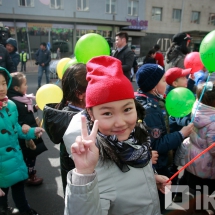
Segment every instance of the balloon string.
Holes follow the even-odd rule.
[[[60,80],[61,79],[58,79],[55,84],[58,85],[58,84]]]
[[[196,109],[193,115],[190,123],[192,123],[193,122],[197,111],[198,111],[200,102],[201,102],[203,96],[207,86],[208,80],[209,82],[210,76],[212,74],[209,73],[207,80],[204,86],[203,90],[201,94],[198,102],[197,105]]]
[[[188,166],[191,164],[197,159],[205,153],[215,146],[215,141],[213,144],[204,150],[190,161],[177,172],[165,183],[167,183],[172,180],[182,171]]]

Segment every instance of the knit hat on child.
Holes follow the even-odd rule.
[[[86,91],[86,106],[87,108],[114,101],[129,99],[134,98],[134,91],[131,83],[129,79],[123,74],[121,62],[117,59],[109,56],[100,56],[91,59],[86,65],[87,69],[87,77],[88,85]]]
[[[152,90],[159,82],[163,76],[165,72],[163,68],[159,65],[155,64],[145,64],[139,68],[136,74],[136,81],[139,88],[144,92],[148,92]]]
[[[177,67],[173,67],[175,68],[170,68],[170,69],[166,71],[165,75],[166,81],[168,85],[172,85],[173,82],[177,80],[175,79],[181,78],[179,77],[184,77],[190,74],[190,73],[192,69],[193,68],[183,69]]]

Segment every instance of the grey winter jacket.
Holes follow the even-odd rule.
[[[77,186],[72,184],[72,178],[73,170],[68,173],[64,215],[159,215],[160,211],[159,198],[151,162],[143,168],[134,168],[129,166],[130,170],[124,174],[114,163],[103,165],[99,162],[95,170],[96,170],[96,177],[90,182],[85,185],[81,185]]]

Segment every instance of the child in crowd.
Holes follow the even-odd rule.
[[[156,51],[153,49],[151,50],[149,50],[149,51],[145,58],[143,62],[143,64],[149,64],[147,63],[152,64],[156,64],[155,55],[156,55]]]
[[[87,85],[86,74],[86,65],[79,63],[68,68],[64,74],[62,80],[62,84],[63,98],[61,102],[52,108],[53,104],[51,105],[46,105],[43,112],[44,127],[48,135],[52,141],[56,144],[60,144],[60,156],[61,174],[63,186],[64,196],[65,193],[67,182],[66,178],[69,171],[75,168],[74,162],[69,156],[70,153],[67,152],[66,147],[62,138],[73,116],[85,108],[85,94]]]
[[[32,127],[36,127],[37,125],[34,114],[38,109],[38,105],[33,105],[32,101],[36,97],[32,95],[34,94],[27,94],[26,95],[28,86],[27,85],[27,81],[26,77],[23,73],[19,72],[16,72],[11,74],[12,78],[12,81],[7,94],[9,98],[10,99],[16,104],[19,115],[18,117],[18,121],[21,126],[26,125],[31,126],[28,128]],[[29,185],[38,185],[42,184],[43,180],[42,178],[38,178],[36,175],[36,170],[34,169],[36,160],[36,157],[43,152],[47,150],[46,146],[45,146],[42,138],[34,138],[34,139],[27,142],[23,139],[19,139],[19,143],[22,150],[23,156],[25,161],[28,168],[28,171],[29,177],[26,183]]]
[[[194,132],[191,133],[189,138],[187,138],[184,142],[188,147],[188,152],[185,157],[185,162],[187,163],[195,157],[205,149],[215,142],[215,86],[213,82],[208,82],[203,97],[197,108],[198,101],[196,101],[193,107],[192,114],[195,114],[194,123]],[[204,190],[205,195],[211,195],[215,190],[215,147],[214,147],[200,157],[192,164],[187,167],[185,171],[184,176],[188,186],[195,191],[195,194],[200,192],[200,190],[202,195]],[[203,90],[205,84],[199,84],[197,88],[197,99],[199,100],[201,94]]]
[[[191,79],[187,79],[187,76],[191,74],[190,73],[192,69],[183,69],[175,67],[174,68],[170,68],[170,69],[166,71],[165,76],[166,81],[169,86],[167,88],[166,94],[167,94],[173,89],[178,87],[182,87],[190,89],[190,90],[193,89],[195,83],[196,82]],[[190,113],[188,116],[180,118],[177,118],[170,116],[169,121],[170,132],[172,132],[181,130],[183,126],[187,126],[190,122]]]
[[[179,131],[174,132],[170,133],[169,128],[168,116],[165,109],[165,101],[163,98],[166,89],[165,72],[163,68],[159,65],[155,64],[145,64],[139,68],[137,72],[136,77],[137,84],[139,88],[137,93],[136,98],[146,110],[146,115],[144,120],[147,126],[151,139],[151,146],[153,150],[157,151],[159,155],[157,164],[154,165],[157,172],[168,177],[171,177],[171,173],[168,169],[168,154],[170,150],[175,150],[181,143],[185,137],[188,137],[192,130],[193,126],[192,123],[184,127]],[[165,210],[164,209],[164,195],[159,192],[160,198],[161,207],[161,211]]]
[[[74,160],[76,168],[69,172],[67,178],[67,184],[64,215],[83,214],[87,215],[96,214],[101,214],[105,215],[110,214],[160,214],[159,200],[158,198],[157,187],[164,192],[164,188],[167,177],[155,174],[152,167],[151,159],[150,140],[143,121],[144,115],[144,109],[134,98],[133,88],[129,80],[123,74],[120,60],[107,56],[101,56],[91,59],[87,64],[87,78],[88,84],[86,92],[86,110],[82,113],[86,115],[81,117],[81,136],[77,137],[71,148],[72,156]],[[79,113],[71,120],[73,121],[81,113]]]
[[[12,196],[16,206],[19,210],[19,215],[37,215],[37,212],[30,208],[25,196],[24,187],[24,180],[28,178],[27,170],[19,144],[18,138],[30,139],[34,139],[41,136],[44,130],[38,127],[34,128],[30,128],[27,134],[22,133],[22,127],[18,123],[18,112],[15,104],[6,97],[7,89],[11,83],[11,77],[8,71],[0,66],[0,132],[0,158],[1,156],[0,164],[1,168],[0,169],[0,214],[5,215],[12,214],[11,208],[7,206],[8,204],[7,197],[10,186],[12,191]]]

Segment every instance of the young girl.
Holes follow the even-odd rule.
[[[67,69],[63,76],[62,81],[62,85],[63,97],[62,101],[53,108],[49,105],[45,106],[43,111],[44,127],[48,135],[52,141],[56,144],[60,144],[60,159],[61,173],[64,195],[67,183],[66,178],[69,171],[75,168],[74,161],[70,158],[63,140],[63,136],[73,116],[85,108],[85,94],[87,85],[86,74],[86,65],[79,63],[74,65]]]
[[[19,124],[22,126],[25,124],[31,127],[36,127],[37,125],[35,119],[34,112],[36,112],[38,108],[38,106],[32,104],[32,99],[36,99],[35,98],[32,94],[28,95],[26,94],[27,90],[27,82],[26,77],[23,73],[19,72],[16,72],[11,74],[12,78],[12,81],[7,94],[9,98],[10,99],[16,104],[17,108],[19,114],[18,119]],[[42,178],[38,178],[36,175],[36,170],[34,169],[36,160],[36,157],[47,149],[41,137],[37,139],[32,139],[34,140],[29,143],[35,143],[34,147],[27,147],[25,140],[21,139],[19,139],[19,143],[22,150],[24,159],[28,168],[28,171],[29,177],[26,184],[30,185],[37,185],[42,184],[43,180]]]
[[[129,80],[123,74],[121,63],[118,59],[107,56],[101,56],[91,59],[87,64],[87,76],[88,84],[86,92],[86,111],[84,112],[86,117],[82,116],[82,123],[81,136],[76,137],[76,142],[72,145],[71,150],[76,168],[69,172],[67,178],[67,186],[65,204],[65,215],[98,214],[108,215],[117,214],[153,214],[155,215],[160,214],[159,202],[156,183],[159,189],[163,191],[167,177],[154,174],[151,162],[150,140],[144,125],[141,120],[144,116],[144,110],[134,99],[134,95],[133,88]],[[79,112],[72,120],[76,118]]]
[[[9,187],[11,187],[13,200],[21,215],[37,215],[37,212],[30,208],[26,199],[24,189],[24,180],[28,178],[27,169],[19,145],[18,138],[23,138],[29,140],[33,138],[40,137],[44,130],[38,127],[36,128],[30,128],[27,134],[22,133],[22,127],[18,123],[18,112],[15,104],[11,101],[7,99],[7,87],[10,86],[11,81],[11,77],[8,71],[0,66],[0,132],[0,159],[0,197],[0,214],[5,215],[10,214],[10,208],[8,207],[7,194],[8,196]]]
[[[148,63],[152,64],[156,64],[155,55],[156,55],[156,51],[153,49],[149,51],[145,58],[143,62],[143,64],[148,64]]]
[[[196,112],[198,100],[193,107],[192,114],[196,113],[195,114],[194,123],[194,132],[191,133],[189,138],[186,139],[185,142],[188,147],[188,153],[185,157],[185,162],[188,162],[200,153],[205,149],[215,142],[215,86],[213,82],[208,82],[207,86],[201,101],[198,106],[198,110]],[[203,185],[207,186],[208,190],[206,194],[211,195],[215,190],[215,147],[206,152],[203,156],[198,158],[195,162],[187,167],[184,174],[184,178],[185,178],[189,187],[195,191],[196,189],[199,191],[201,186],[201,190],[203,194]],[[199,99],[205,84],[199,84],[197,88],[197,99]]]
[[[181,143],[185,137],[188,137],[192,130],[193,124],[188,125],[183,127],[180,131],[169,133],[169,125],[168,116],[165,109],[165,101],[163,98],[166,88],[166,83],[164,73],[165,73],[164,69],[160,66],[155,64],[145,64],[139,68],[137,72],[136,77],[137,84],[139,88],[137,93],[136,98],[146,110],[146,116],[144,120],[148,128],[149,133],[151,138],[151,145],[153,150],[157,151],[159,155],[157,164],[154,165],[157,172],[168,177],[172,176],[168,168],[168,153],[172,150],[176,150]],[[165,203],[163,194],[159,192],[160,201],[161,209],[163,212]]]

